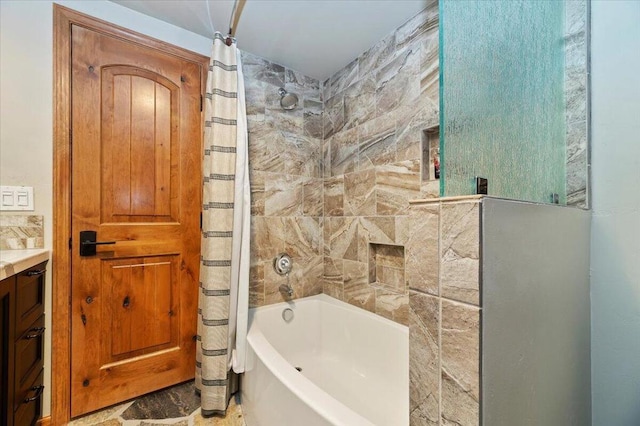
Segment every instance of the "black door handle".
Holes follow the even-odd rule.
[[[80,256],[92,256],[96,255],[96,245],[108,245],[115,244],[117,241],[96,241],[97,237],[96,231],[80,231],[80,245],[79,249],[80,253]]]

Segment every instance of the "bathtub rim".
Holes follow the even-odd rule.
[[[331,304],[341,309],[355,312],[359,315],[370,318],[374,320],[382,323],[408,335],[409,331],[408,326],[401,324],[377,314],[327,295],[325,294],[319,294],[291,300],[252,308],[249,309],[249,318],[248,329],[251,329],[253,318],[256,313],[287,308],[295,308],[297,303],[307,303],[315,301],[319,301]]]

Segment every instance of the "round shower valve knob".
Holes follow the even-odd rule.
[[[274,259],[274,270],[280,275],[285,275],[291,272],[292,266],[292,260],[290,256],[286,253],[281,253]]]

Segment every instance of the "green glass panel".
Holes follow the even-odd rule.
[[[564,1],[514,0],[500,1],[490,0],[440,0],[441,126],[441,196],[448,196],[475,194],[475,176],[488,178],[489,194],[506,198],[549,203],[553,193],[559,194],[561,204],[566,204],[565,168],[564,41]]]

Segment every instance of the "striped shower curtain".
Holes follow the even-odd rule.
[[[233,371],[239,373],[244,371],[244,350],[246,337],[248,302],[250,194],[248,165],[246,111],[244,101],[244,86],[240,61],[240,53],[235,44],[227,46],[222,35],[215,33],[206,87],[203,168],[203,204],[197,346],[196,363],[196,386],[200,393],[203,416],[225,413],[231,392],[230,379]]]

